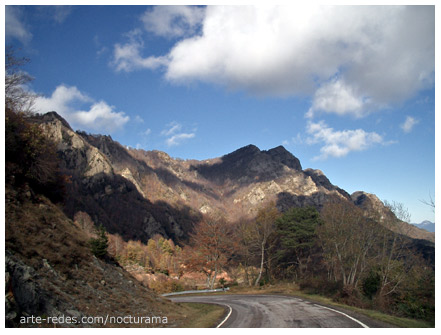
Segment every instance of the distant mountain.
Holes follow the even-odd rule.
[[[435,223],[431,222],[431,221],[426,220],[420,223],[413,223],[411,224],[421,229],[423,229],[429,232],[435,232]]]
[[[302,167],[298,158],[281,146],[268,150],[261,150],[252,144],[220,157],[201,161],[175,159],[163,152],[128,149],[108,136],[87,134],[83,132],[74,132],[66,121],[54,111],[43,115],[37,115],[33,119],[57,145],[58,153],[62,159],[64,173],[71,176],[64,210],[72,219],[78,211],[87,212],[96,224],[103,224],[110,233],[121,235],[124,239],[146,241],[156,234],[179,241],[187,239],[194,224],[200,220],[204,214],[220,213],[233,222],[245,218],[253,218],[263,203],[273,200],[281,212],[292,207],[313,206],[320,210],[329,197],[338,197],[367,210],[373,209],[381,213],[382,218],[392,214],[375,195],[357,191],[352,195],[332,184],[322,171]],[[434,241],[434,234],[410,226],[409,237]]]

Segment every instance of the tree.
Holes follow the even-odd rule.
[[[434,212],[435,210],[435,201],[431,195],[429,193],[429,200],[420,200],[422,203],[426,205],[431,207]]]
[[[29,62],[29,59],[25,58],[18,58],[14,49],[10,46],[6,48],[5,67],[5,107],[18,113],[24,113],[28,114],[32,112],[32,109],[36,96],[35,94],[28,91],[23,87],[34,79],[31,76],[25,72],[21,70],[22,66]]]
[[[267,251],[269,248],[269,241],[275,230],[275,223],[280,214],[276,207],[274,201],[259,210],[255,220],[254,221],[250,221],[243,231],[243,236],[244,244],[248,245],[251,250],[256,250],[259,258],[259,271],[256,279],[254,283],[255,286],[259,285],[263,272],[264,266],[267,261]]]
[[[373,220],[365,216],[362,210],[346,200],[335,198],[326,203],[322,209],[321,216],[323,224],[317,229],[319,238],[329,270],[334,274],[335,280],[340,280],[346,289],[351,290],[356,287],[358,281],[368,266],[369,254],[374,245],[376,234],[376,227],[378,224]]]
[[[59,161],[55,144],[46,137],[38,124],[33,123],[30,113],[34,95],[26,91],[23,86],[32,79],[27,74],[20,70],[20,66],[26,63],[27,59],[17,59],[12,48],[8,48],[6,53],[5,76],[5,154],[6,182],[18,186],[29,184],[34,191],[45,195],[55,202],[62,200],[65,191],[64,186],[69,180],[68,176],[63,176],[58,169]]]
[[[105,228],[101,225],[97,228],[97,238],[91,238],[89,241],[91,250],[94,255],[99,258],[103,258],[107,255],[108,241]]]
[[[292,208],[283,214],[276,222],[276,233],[278,242],[276,254],[278,265],[285,268],[294,265],[297,274],[303,276],[307,268],[307,264],[310,260],[311,250],[316,242],[316,229],[319,225],[321,221],[319,212],[313,207],[308,207],[304,208]]]
[[[186,264],[188,270],[201,272],[205,274],[207,278],[207,287],[213,289],[218,274],[225,265],[234,252],[235,247],[234,242],[232,226],[224,220],[221,216],[207,216],[194,227],[194,233],[190,234],[190,245],[185,247],[184,252],[185,252]]]
[[[384,205],[394,214],[388,216],[383,223],[386,229],[382,229],[379,238],[379,255],[376,263],[381,279],[379,293],[379,298],[381,299],[394,292],[404,279],[406,273],[411,265],[409,257],[406,257],[408,253],[406,233],[408,223],[410,220],[410,215],[405,207],[401,203],[384,201]]]

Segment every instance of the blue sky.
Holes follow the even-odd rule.
[[[435,10],[434,6],[330,7],[190,6],[5,6],[5,43],[20,49],[20,54],[32,60],[24,69],[35,78],[28,89],[41,95],[35,106],[40,113],[54,110],[66,118],[73,128],[93,133],[109,134],[122,145],[149,150],[162,150],[172,156],[187,159],[203,159],[217,157],[252,143],[265,151],[281,144],[300,159],[303,167],[321,169],[332,182],[350,193],[360,190],[376,194],[381,200],[402,202],[409,210],[412,222],[435,219],[432,209],[420,202],[435,196]]]

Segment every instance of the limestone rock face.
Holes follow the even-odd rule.
[[[46,135],[57,144],[58,150],[63,157],[64,168],[75,171],[80,174],[90,177],[97,174],[102,173],[108,174],[114,172],[111,163],[103,153],[95,147],[88,144],[78,133],[74,132],[66,121],[54,111],[43,115],[38,121],[40,125]]]

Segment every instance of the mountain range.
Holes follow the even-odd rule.
[[[393,214],[375,195],[360,191],[351,194],[331,183],[322,171],[303,167],[298,158],[281,146],[268,150],[262,150],[251,144],[221,157],[199,161],[176,159],[161,151],[148,151],[128,148],[113,140],[110,136],[89,134],[73,130],[63,118],[54,111],[43,115],[34,115],[32,122],[38,123],[46,135],[56,143],[63,173],[70,176],[64,207],[65,212],[71,219],[80,213],[87,213],[96,224],[102,224],[110,233],[117,234],[127,240],[140,240],[144,242],[156,234],[179,241],[186,241],[194,224],[205,214],[219,213],[231,221],[253,218],[261,206],[268,201],[274,201],[281,212],[295,206],[313,206],[320,209],[329,197],[337,196],[367,211],[375,210],[383,218]],[[434,242],[434,234],[403,222],[408,237]]]
[[[413,223],[411,224],[421,229],[423,229],[429,232],[431,232],[435,233],[435,223],[427,220],[424,221],[420,223]]]

